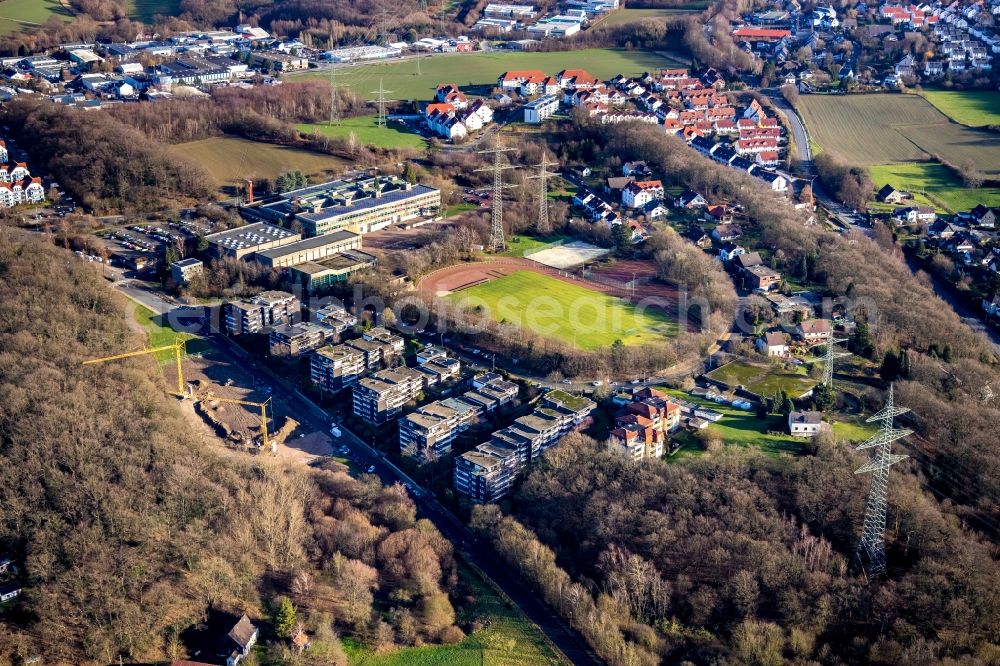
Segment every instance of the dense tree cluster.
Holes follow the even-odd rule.
[[[892,488],[888,553],[894,566],[889,579],[869,584],[851,563],[866,490],[864,478],[852,474],[864,456],[829,438],[819,439],[814,455],[779,460],[743,450],[726,449],[682,465],[651,461],[639,466],[581,435],[570,435],[529,476],[512,506],[517,519],[501,516],[495,506],[477,510],[473,521],[504,555],[568,619],[576,625],[610,664],[705,663],[737,664],[818,663],[989,663],[995,647],[1000,591],[993,550],[924,493],[916,476],[897,473]]]
[[[19,100],[8,106],[2,120],[22,144],[31,147],[32,156],[52,178],[56,180],[83,205],[97,212],[116,210],[151,209],[209,197],[214,189],[211,177],[199,166],[174,154],[142,133],[102,113],[92,113],[55,104]]]
[[[821,153],[815,157],[814,161],[820,180],[825,188],[839,201],[855,209],[863,209],[871,198],[874,187],[873,182],[867,169],[863,167],[847,165],[827,153]]]
[[[185,655],[181,635],[212,611],[249,612],[258,623],[266,622],[264,589],[287,595],[321,648],[302,664],[345,664],[334,629],[377,647],[455,639],[454,612],[448,595],[455,587],[455,567],[449,544],[425,521],[416,521],[415,508],[402,487],[382,487],[375,477],[352,478],[340,465],[308,472],[257,459],[224,456],[205,446],[176,406],[162,392],[163,379],[155,363],[146,358],[82,367],[81,360],[141,346],[126,323],[124,307],[91,267],[22,232],[0,229],[0,474],[0,550],[24,562],[25,591],[16,612],[8,607],[0,617],[0,663],[8,664],[39,656],[47,663],[106,664],[119,661],[148,663]],[[274,616],[287,616],[279,601]]]

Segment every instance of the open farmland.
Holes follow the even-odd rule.
[[[417,74],[418,62],[415,58],[388,63],[375,63],[337,67],[337,85],[348,87],[361,99],[371,99],[381,80],[386,89],[392,91],[389,97],[400,100],[430,100],[439,83],[452,82],[466,89],[479,87],[481,92],[486,92],[486,87],[494,85],[498,76],[506,70],[525,69],[539,69],[552,73],[568,68],[582,68],[601,78],[609,78],[619,73],[636,74],[655,68],[672,66],[672,62],[652,52],[617,49],[586,49],[576,51],[554,52],[532,52],[500,51],[466,54],[450,54],[425,57],[419,60],[420,75]],[[321,72],[310,72],[287,77],[328,79],[330,74]]]
[[[947,116],[956,122],[973,127],[980,127],[990,125],[1000,125],[1000,92],[994,91],[934,91],[924,90],[921,94],[933,105]]]
[[[273,178],[286,171],[297,169],[308,175],[339,171],[344,166],[344,162],[332,156],[299,149],[256,142],[236,137],[215,137],[208,139],[174,145],[171,149],[178,154],[188,158],[205,167],[220,184],[232,183],[237,180],[253,178]]]
[[[72,13],[61,5],[59,0],[0,0],[0,34],[7,34],[35,26],[41,25],[54,16],[68,22],[72,17]]]
[[[331,137],[349,138],[352,133],[359,143],[388,149],[405,148],[422,149],[425,145],[425,140],[419,135],[408,130],[397,122],[390,122],[382,127],[377,127],[375,116],[363,116],[345,119],[333,125],[328,123],[308,124],[296,125],[299,131],[305,133],[313,133]]]
[[[168,16],[175,16],[180,13],[180,0],[128,0],[128,9],[130,18],[144,22],[151,23],[157,15]]]
[[[825,151],[849,163],[869,166],[875,164],[927,161],[936,155],[956,165],[971,160],[980,170],[990,175],[1000,173],[1000,135],[964,127],[952,122],[925,99],[915,95],[802,95],[801,108],[813,140]]]
[[[447,296],[449,300],[465,308],[477,310],[497,321],[505,321],[585,349],[611,346],[619,338],[626,344],[641,344],[659,340],[676,332],[678,326],[664,312],[650,308],[639,310],[627,301],[560,279],[528,270],[519,271],[465,288]]]
[[[654,19],[680,15],[692,15],[705,9],[707,3],[701,2],[687,3],[684,7],[676,8],[636,9],[626,8],[615,11],[596,24],[599,26],[617,26]]]
[[[876,190],[887,184],[913,194],[915,204],[933,206],[940,212],[954,212],[968,210],[981,203],[988,206],[1000,206],[1000,188],[986,187],[975,189],[964,187],[960,180],[947,167],[935,162],[924,162],[920,163],[905,163],[870,166],[870,171]]]

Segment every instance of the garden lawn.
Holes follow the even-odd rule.
[[[475,572],[460,562],[459,573],[461,580],[471,588],[476,601],[460,613],[459,621],[478,621],[484,626],[481,630],[470,635],[456,645],[433,645],[405,648],[385,653],[375,653],[355,642],[344,641],[351,666],[558,666],[564,663],[544,640],[539,629],[502,597]]]
[[[203,353],[210,346],[207,342],[188,333],[175,332],[172,328],[164,324],[162,317],[143,305],[133,302],[135,321],[147,332],[148,338],[147,344],[149,348],[160,347],[170,345],[179,337],[187,342],[185,349],[187,354]],[[174,352],[170,349],[154,355],[159,364],[163,364],[174,361]]]
[[[787,453],[800,454],[807,439],[794,437],[787,434],[787,420],[784,416],[772,414],[765,419],[759,419],[754,411],[739,410],[729,405],[722,405],[690,395],[678,390],[658,387],[658,389],[676,397],[723,414],[720,420],[709,425],[706,430],[716,434],[728,445],[758,448],[769,454]],[[686,442],[686,446],[691,447],[692,452],[698,450],[698,443],[693,436],[692,441]]]
[[[25,28],[44,24],[50,17],[55,16],[65,21],[72,20],[72,13],[63,7],[58,0],[0,0],[0,34],[8,34],[19,31]]]
[[[909,163],[876,165],[869,168],[876,190],[887,184],[913,194],[915,203],[934,207],[939,212],[955,212],[969,210],[980,204],[988,206],[1000,206],[1000,188],[993,187],[971,188],[964,187],[962,183],[947,167],[935,162]]]
[[[816,386],[818,382],[807,375],[804,369],[797,371],[790,371],[766,365],[758,365],[738,360],[720,367],[706,374],[707,378],[724,383],[733,388],[741,385],[760,396],[771,397],[783,390],[792,398],[798,398]]]
[[[925,90],[920,94],[947,116],[956,122],[973,127],[980,127],[990,125],[1000,125],[1000,91],[937,91]]]
[[[420,135],[410,131],[403,125],[397,122],[390,122],[382,127],[376,126],[376,119],[373,115],[344,119],[333,125],[326,123],[296,125],[299,132],[320,134],[325,136],[347,138],[353,133],[359,143],[389,149],[407,148],[422,149],[425,145],[425,140]]]
[[[509,275],[448,295],[447,299],[465,308],[474,309],[495,320],[525,327],[540,334],[586,349],[611,346],[616,340],[632,345],[658,341],[677,332],[677,324],[661,311],[650,308],[641,312],[627,301],[533,271],[521,270]]]
[[[479,87],[479,92],[485,94],[489,87],[495,86],[498,76],[507,70],[528,69],[540,69],[552,75],[565,68],[581,68],[602,79],[609,78],[619,73],[634,75],[662,67],[672,66],[671,61],[651,51],[630,51],[623,49],[584,49],[571,51],[549,52],[495,51],[469,54],[448,54],[429,56],[419,60],[420,75],[417,75],[418,63],[415,59],[386,63],[370,63],[337,68],[337,85],[348,87],[361,99],[372,99],[371,91],[377,89],[380,81],[390,93],[392,99],[429,101],[434,95],[437,84],[451,81],[464,88]],[[303,72],[286,78],[309,78],[330,80],[327,72]]]
[[[862,442],[866,440],[877,432],[877,428],[875,425],[861,421],[839,421],[832,424],[833,431],[838,441],[844,441],[853,443]]]

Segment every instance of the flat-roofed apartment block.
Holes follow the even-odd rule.
[[[477,411],[477,416],[483,416],[490,413],[514,400],[518,394],[518,389],[517,385],[498,378],[477,389],[469,391],[461,395],[460,399],[474,406]]]
[[[508,494],[513,483],[521,469],[516,449],[506,444],[489,442],[479,445],[474,449],[456,458],[453,473],[453,484],[456,491],[470,498],[473,502],[480,503],[494,502]]]
[[[300,240],[302,236],[287,229],[271,224],[263,222],[260,222],[209,234],[204,238],[209,244],[212,256],[219,258],[228,257],[240,259],[247,258],[254,253],[290,244]]]
[[[473,419],[473,411],[467,404],[464,409],[460,409],[461,405],[450,406],[442,400],[423,406],[399,420],[399,436],[400,450],[402,454],[416,459],[422,463],[431,462],[451,453],[452,443],[456,436],[467,428]]]
[[[328,289],[333,285],[346,281],[351,274],[375,266],[377,262],[377,257],[358,250],[347,250],[317,261],[307,261],[289,268],[289,279],[294,284],[300,285],[306,293],[313,294]]]
[[[391,347],[383,343],[370,341],[363,339],[350,340],[345,343],[362,353],[365,366],[368,370],[376,370],[385,360],[390,359],[393,355],[393,351]]]
[[[345,230],[341,230],[300,240],[277,247],[256,252],[254,256],[254,260],[264,265],[274,268],[286,268],[309,262],[320,261],[337,255],[342,252],[350,250],[360,250],[362,246],[362,235]]]
[[[306,236],[316,236],[342,230],[363,234],[421,216],[437,215],[441,206],[441,195],[438,189],[418,184],[411,184],[402,179],[390,176],[376,176],[347,181],[340,180],[314,185],[285,193],[276,200],[246,207],[240,210],[247,217],[290,226],[293,221],[298,221],[306,231]]]
[[[384,370],[374,373],[372,377],[360,379],[353,389],[353,413],[369,423],[378,424],[384,423],[398,416],[405,404],[418,396],[423,386],[421,375],[410,368],[402,367],[391,370]]]
[[[333,338],[335,331],[327,326],[313,322],[304,321],[296,324],[284,324],[274,327],[271,331],[269,337],[269,347],[271,356],[296,357],[323,346]]]
[[[342,334],[348,329],[357,325],[357,318],[346,310],[342,304],[336,303],[327,305],[314,311],[312,318],[315,322],[326,325],[334,330],[338,334]]]
[[[510,427],[494,432],[488,442],[455,459],[453,476],[455,490],[478,502],[494,501],[507,493],[516,475],[548,448],[555,444],[561,437],[585,420],[596,406],[592,400],[571,395],[563,391],[552,391],[542,397],[541,404],[531,415],[518,418]],[[503,452],[504,465],[496,460],[498,451]],[[479,392],[496,384],[496,379]]]
[[[348,345],[339,345],[322,347],[310,356],[310,376],[312,383],[323,391],[334,392],[355,384],[366,371],[364,353]]]
[[[370,329],[362,334],[362,339],[372,342],[381,343],[389,346],[395,354],[402,354],[405,348],[405,340],[400,336],[394,334],[384,327],[379,326]]]
[[[459,360],[448,357],[443,357],[430,360],[417,366],[416,370],[424,375],[424,386],[430,387],[456,379],[460,376],[461,368],[461,364]]]
[[[230,335],[251,334],[261,333],[272,326],[298,322],[300,317],[300,303],[297,298],[288,292],[278,291],[264,291],[254,297],[226,303],[224,309],[226,330]]]

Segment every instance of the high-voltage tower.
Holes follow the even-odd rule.
[[[476,171],[483,172],[489,171],[493,173],[492,203],[492,218],[488,249],[493,252],[506,250],[506,244],[503,226],[503,206],[502,202],[503,190],[514,185],[504,185],[503,180],[503,171],[516,168],[516,166],[505,163],[503,153],[514,152],[515,148],[504,148],[501,143],[499,133],[495,135],[494,148],[477,151],[481,154],[493,156],[493,165]]]
[[[371,93],[379,96],[376,99],[368,101],[373,102],[377,105],[377,115],[376,126],[383,127],[387,124],[386,104],[397,100],[387,99],[385,95],[394,91],[384,89],[382,78],[379,83],[379,88]]]
[[[907,456],[890,452],[892,442],[912,434],[911,430],[894,428],[893,423],[894,418],[911,410],[907,408],[894,406],[893,387],[890,383],[887,401],[882,410],[867,419],[868,422],[880,422],[880,432],[860,445],[856,449],[874,449],[871,459],[864,465],[855,471],[855,474],[873,472],[872,481],[866,506],[861,538],[854,556],[865,571],[867,577],[872,578],[884,572],[886,568],[885,539],[889,469],[894,464],[904,460]]]
[[[824,386],[831,387],[833,378],[834,368],[834,363],[835,359],[850,356],[849,352],[834,351],[834,345],[848,341],[845,339],[836,339],[831,336],[827,343],[824,359],[823,374],[823,378],[822,382]]]
[[[540,164],[532,165],[539,168],[539,173],[528,178],[533,180],[537,179],[539,182],[539,205],[537,229],[549,230],[548,219],[548,177],[560,174],[548,171],[548,167],[553,166],[557,166],[558,162],[549,162],[546,154],[543,154]]]

